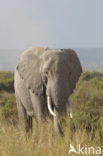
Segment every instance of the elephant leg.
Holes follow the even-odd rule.
[[[31,116],[27,116],[27,122],[26,127],[26,131],[29,132],[29,131],[32,132],[32,117]]]
[[[20,99],[18,98],[16,98],[18,113],[20,127],[21,129],[25,129],[26,131],[27,132],[32,129],[32,117],[27,115],[26,109],[24,107]]]
[[[32,104],[34,111],[34,113],[39,123],[43,120],[44,120],[45,116],[45,112],[44,112],[46,108],[44,107],[47,107],[43,105],[46,105],[43,100],[44,99],[36,95],[31,92],[30,92]]]
[[[31,100],[32,102],[32,106],[34,111],[34,115],[35,115],[37,120],[39,123],[45,120],[48,110],[46,101],[44,97],[40,97],[34,94],[30,91]]]

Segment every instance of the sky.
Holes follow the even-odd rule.
[[[0,0],[0,48],[5,49],[28,48],[34,46],[43,46],[57,48],[103,48],[103,0]]]

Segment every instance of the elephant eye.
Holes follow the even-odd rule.
[[[46,77],[48,73],[48,71],[45,71],[44,74]]]
[[[47,84],[47,76],[45,79],[45,83]]]
[[[45,71],[45,75],[46,74],[49,72]]]
[[[46,71],[44,71],[43,78],[44,83],[46,86],[47,82],[47,76],[48,72]]]

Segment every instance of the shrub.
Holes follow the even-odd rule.
[[[12,72],[2,71],[4,72],[0,72],[0,91],[4,91],[3,90],[10,92],[14,92],[14,74]]]
[[[101,123],[101,118],[103,115],[103,77],[102,73],[94,72],[84,72],[81,76],[79,81],[77,84],[76,88],[74,92],[71,96],[71,103],[73,111],[74,117],[73,122],[74,128],[78,128],[82,126],[81,125],[85,127],[87,131],[92,132],[93,136],[91,137],[94,137],[95,132],[98,128],[100,130],[99,132],[100,136],[102,132],[103,134],[103,131]],[[101,140],[103,139],[103,135],[102,134]],[[102,123],[103,125],[103,122]]]

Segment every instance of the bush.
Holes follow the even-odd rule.
[[[3,91],[4,90],[8,92],[14,92],[14,74],[12,72],[2,71],[4,72],[0,72],[0,91]]]
[[[79,127],[84,126],[87,131],[88,132],[92,132],[93,136],[91,137],[94,137],[94,135],[98,128],[100,136],[103,132],[102,126],[103,122],[102,120],[101,122],[101,117],[103,117],[103,74],[98,72],[84,72],[81,76],[79,81],[77,84],[76,88],[74,92],[71,96],[71,103],[73,111],[74,117],[73,121],[74,129]],[[103,140],[103,136],[102,134],[101,140]],[[102,121],[102,125],[101,123]]]

